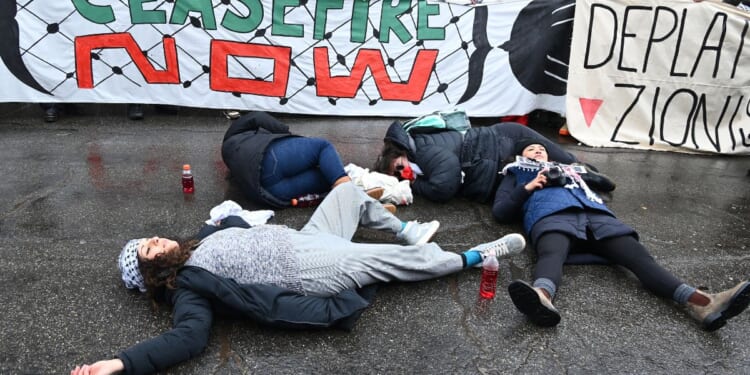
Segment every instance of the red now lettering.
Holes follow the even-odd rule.
[[[386,70],[381,51],[377,50],[359,50],[351,71],[351,75],[332,77],[330,73],[327,47],[316,47],[314,51],[314,58],[317,94],[321,96],[344,98],[354,98],[364,76],[366,69],[370,69],[376,86],[383,100],[408,101],[416,102],[422,100],[436,61],[438,50],[419,50],[411,71],[409,80],[404,83],[396,83],[391,80]]]
[[[88,89],[93,88],[92,53],[93,49],[124,48],[148,83],[180,84],[178,61],[174,38],[165,36],[163,40],[166,70],[158,70],[151,64],[134,39],[129,33],[105,34],[81,36],[75,37],[75,53],[78,87]]]
[[[236,92],[268,96],[285,97],[290,71],[291,47],[283,47],[217,40],[211,40],[211,61],[210,88],[215,91]],[[258,79],[240,78],[229,77],[228,66],[228,56],[263,58],[273,59],[274,63],[273,81],[266,81]]]

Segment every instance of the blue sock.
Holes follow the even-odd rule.
[[[407,222],[401,222],[401,230],[402,232],[405,228],[407,224]]]
[[[463,253],[463,254],[466,260],[466,264],[465,266],[466,268],[471,267],[482,262],[482,257],[480,252],[476,250],[469,250]]]

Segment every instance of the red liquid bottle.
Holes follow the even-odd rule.
[[[499,263],[493,251],[489,253],[483,261],[482,266],[482,270],[479,294],[481,299],[493,299],[496,292],[496,286],[499,268]]]
[[[188,164],[184,164],[182,172],[182,181],[183,193],[192,194],[194,191],[194,181],[190,165]]]
[[[294,207],[308,207],[317,206],[322,201],[326,194],[319,194],[311,193],[300,197],[291,199],[291,205]]]

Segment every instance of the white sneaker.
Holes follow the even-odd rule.
[[[525,249],[526,243],[524,236],[518,233],[512,233],[492,242],[484,243],[476,246],[472,249],[479,251],[482,255],[483,259],[490,254],[494,252],[498,259],[519,253]]]
[[[407,222],[403,230],[397,234],[397,238],[402,239],[407,245],[422,245],[427,243],[431,239],[438,229],[441,224],[435,220],[428,223],[420,223],[417,221],[411,221]]]

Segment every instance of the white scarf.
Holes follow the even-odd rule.
[[[590,189],[578,172],[581,167],[553,162],[549,162],[539,161],[521,156],[516,156],[516,160],[504,166],[500,174],[507,175],[509,168],[516,168],[528,172],[537,172],[545,168],[550,168],[555,166],[560,167],[566,177],[567,184],[562,187],[569,189],[580,188],[584,191],[587,198],[592,201],[601,204],[603,203],[602,199],[594,192]],[[581,172],[586,174],[585,167]]]

